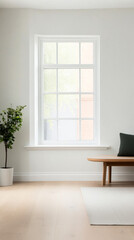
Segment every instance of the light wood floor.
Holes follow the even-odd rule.
[[[97,182],[34,182],[30,183],[16,183],[11,187],[0,188],[0,240],[134,240],[134,226],[90,226],[89,221],[82,197],[80,187],[84,186],[88,186],[92,187],[97,186],[101,186],[101,183]],[[111,187],[123,186],[134,187],[134,183],[132,184],[112,184]]]

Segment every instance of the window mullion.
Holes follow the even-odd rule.
[[[70,118],[65,117],[61,117],[59,118],[58,119],[59,120],[79,120],[79,118],[75,117],[77,118],[73,117],[75,118],[68,117]],[[94,120],[94,118],[88,118],[90,117],[86,118],[81,118],[81,120]],[[56,119],[58,118],[44,118],[46,119],[44,120],[58,120]]]
[[[79,138],[81,142],[81,70],[79,67]],[[79,65],[81,65],[81,42],[79,42]]]
[[[96,67],[95,64],[46,64],[42,66],[44,67],[42,68],[47,69],[94,69]],[[57,57],[58,59],[58,56]]]
[[[44,106],[44,102],[43,87],[44,87],[43,80],[43,71],[44,73],[43,66],[43,44],[41,41],[40,46],[40,50],[39,48],[40,56],[40,62],[41,66],[40,71],[40,77],[41,81],[39,83],[39,91],[41,95],[41,99],[38,100],[41,101],[39,105],[40,107],[39,112],[40,110],[41,116],[41,118],[39,124],[41,125],[41,129],[39,126],[39,128],[41,139],[42,142],[44,138],[44,135],[43,135],[46,130],[44,127],[44,110],[43,112]],[[43,132],[42,130],[43,128]]]
[[[58,95],[63,95],[61,94],[68,95],[70,94],[77,95],[81,93],[80,91],[78,92],[73,92],[69,91],[71,92],[58,92]],[[44,95],[55,94],[57,93],[57,89],[56,92],[43,92]],[[94,95],[94,92],[82,92],[83,94],[87,95],[91,94]]]
[[[57,124],[57,142],[59,139],[59,129],[58,131],[59,126],[58,113],[58,67],[56,70],[56,102],[57,106],[56,113],[57,122],[56,120]],[[58,42],[56,42],[56,63],[58,66]]]

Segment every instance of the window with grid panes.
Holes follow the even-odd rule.
[[[99,140],[99,91],[99,37],[54,37],[50,38],[41,37],[39,40],[39,103],[39,142],[42,144],[90,144],[97,144]]]

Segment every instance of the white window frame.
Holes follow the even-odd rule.
[[[100,37],[98,36],[48,36],[36,35],[34,41],[34,75],[31,76],[31,83],[32,85],[30,89],[31,95],[32,96],[30,100],[31,104],[30,105],[32,110],[30,116],[30,141],[31,145],[41,146],[60,146],[64,145],[69,146],[67,145],[82,146],[94,146],[92,145],[100,146]],[[78,68],[92,68],[94,71],[94,91],[93,89],[94,95],[94,141],[43,141],[42,128],[43,130],[43,122],[40,117],[43,108],[42,103],[43,102],[40,96],[43,96],[42,87],[41,83],[43,66],[43,54],[42,47],[44,41],[49,42],[93,42],[94,45],[93,54],[95,57],[93,64],[86,64],[82,65],[80,64],[76,65],[76,64],[67,65],[61,64],[48,65],[47,68],[59,68],[61,69],[66,67],[75,69]],[[79,49],[79,59],[80,57],[81,49]],[[34,77],[34,85],[32,79]],[[79,97],[81,93],[79,92]],[[80,102],[80,97],[79,99]]]

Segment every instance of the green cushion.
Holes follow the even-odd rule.
[[[134,156],[134,135],[124,134],[125,133],[120,133],[120,146],[118,156]]]

